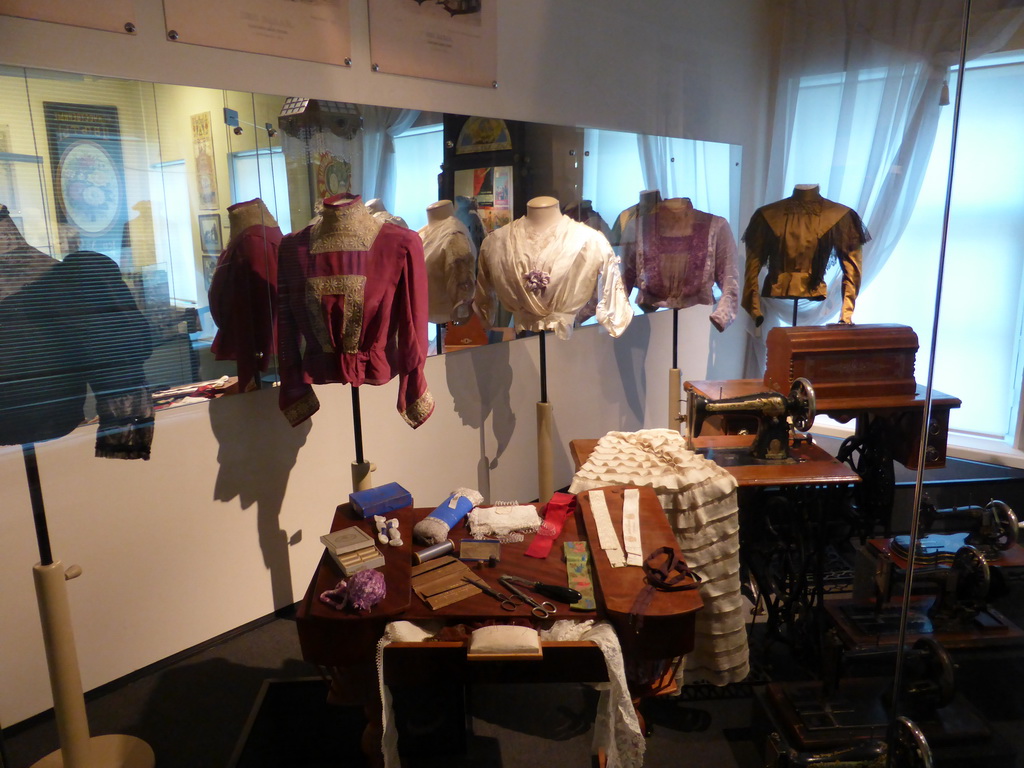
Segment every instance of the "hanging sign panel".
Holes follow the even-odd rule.
[[[350,64],[350,26],[348,0],[201,0],[164,0],[165,21],[168,39],[174,41],[226,49],[346,66]]]
[[[0,0],[0,14],[36,20],[60,23],[81,27],[120,32],[135,32],[135,10],[133,0],[103,0],[99,2],[84,2],[80,0]]]
[[[475,85],[492,86],[497,84],[497,0],[368,0],[372,66],[377,71]]]

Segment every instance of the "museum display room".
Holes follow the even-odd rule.
[[[693,687],[752,686],[750,728],[764,765],[789,765],[830,754],[851,764],[954,765],[970,754],[990,765],[1019,765],[1020,730],[957,686],[955,664],[1010,686],[1024,637],[1016,501],[1020,493],[1024,189],[1024,4],[1015,0],[720,0],[713,2],[334,0],[282,12],[274,3],[206,9],[182,0],[128,0],[44,20],[26,3],[0,1],[0,481],[5,493],[0,525],[0,725],[8,730],[57,708],[58,750],[92,749],[81,696],[293,605],[304,659],[334,688],[375,697],[404,670],[437,664],[459,680],[474,664],[554,682],[608,680],[593,752],[610,765],[643,765],[645,700]],[[366,739],[393,766],[404,743],[371,717]],[[424,656],[425,624],[436,618],[470,629]],[[774,679],[766,660],[780,648],[805,676]],[[145,743],[130,743],[134,764],[153,764]]]

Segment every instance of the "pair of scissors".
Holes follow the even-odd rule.
[[[553,603],[546,601],[539,603],[526,593],[515,586],[503,575],[498,580],[510,593],[521,600],[525,603],[531,606],[531,613],[538,618],[547,618],[556,612],[556,608]]]
[[[467,576],[463,576],[464,581],[474,585],[486,594],[499,601],[502,609],[508,611],[515,611],[518,606],[513,596],[501,593],[488,586],[485,582]]]

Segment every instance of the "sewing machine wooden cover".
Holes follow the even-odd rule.
[[[767,336],[767,363],[763,383],[772,390],[786,394],[795,378],[804,377],[812,382],[819,405],[817,410],[822,411],[821,402],[836,398],[914,395],[917,386],[915,379],[915,360],[919,345],[916,333],[908,326],[893,324],[858,325],[834,324],[822,326],[781,327],[772,329]]]

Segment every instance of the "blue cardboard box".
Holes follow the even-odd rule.
[[[412,506],[413,501],[410,493],[398,483],[392,482],[381,486],[351,493],[349,497],[353,511],[357,517],[367,518],[377,515],[386,515],[403,508]]]

